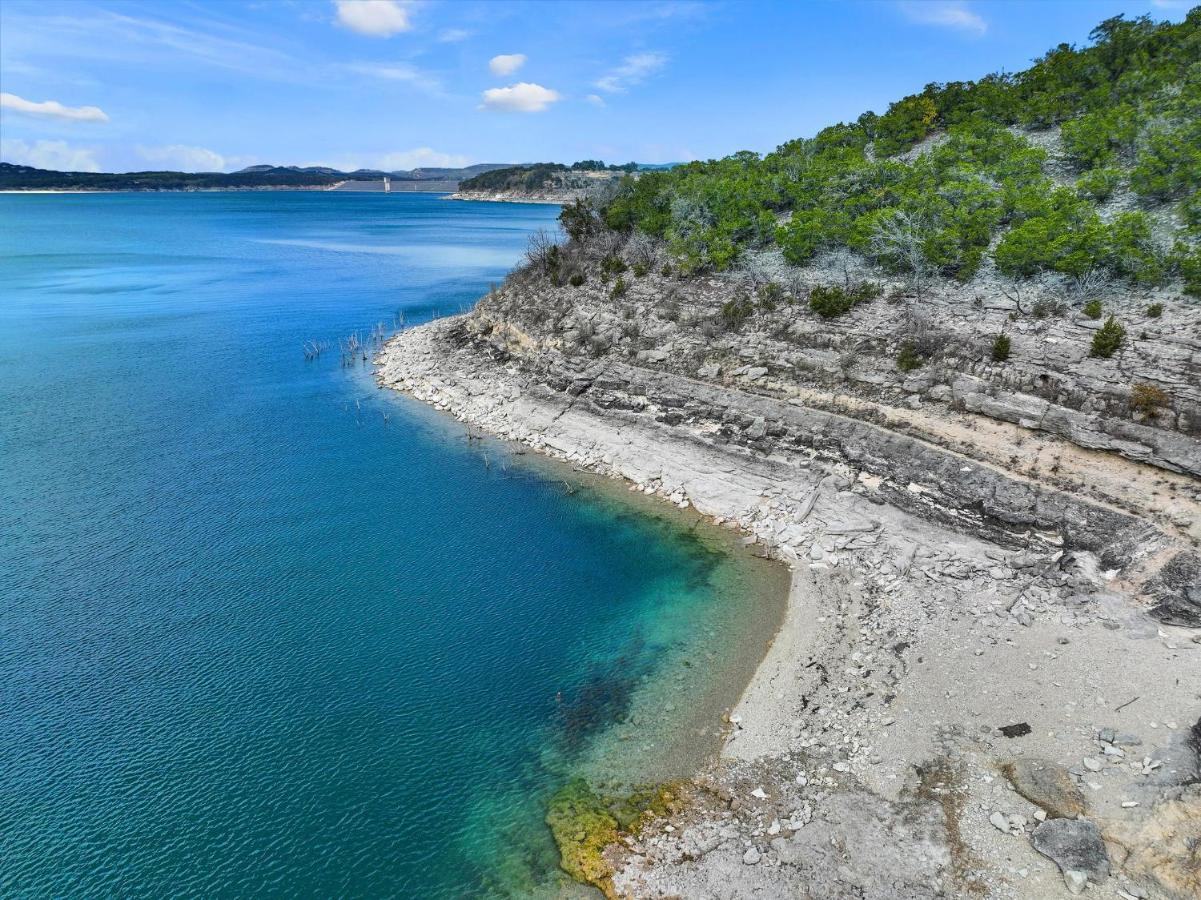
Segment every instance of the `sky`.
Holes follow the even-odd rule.
[[[472,0],[95,0],[4,0],[0,5],[0,160],[79,171],[229,171],[261,163],[394,169],[492,162],[603,160],[660,163],[722,157],[741,150],[766,151],[914,92],[930,82],[976,78],[993,71],[1018,71],[1059,42],[1084,44],[1096,23],[1116,14],[1180,21],[1190,6],[1179,0],[897,0],[782,2],[665,0],[586,2],[476,2]]]

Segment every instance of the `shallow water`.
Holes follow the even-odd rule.
[[[464,309],[519,257],[529,231],[552,225],[556,207],[446,202],[424,194],[228,193],[0,196],[0,828],[0,893],[31,895],[396,895],[430,897],[529,892],[555,881],[555,856],[541,821],[541,800],[572,772],[625,782],[673,774],[715,744],[719,710],[733,702],[779,618],[780,571],[739,554],[728,535],[620,496],[619,485],[574,485],[500,445],[465,442],[460,427],[412,401],[376,390],[365,364],[340,365],[338,338]],[[330,342],[331,350],[307,363],[300,348],[306,340]]]

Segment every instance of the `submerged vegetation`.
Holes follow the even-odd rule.
[[[908,276],[916,286],[932,275],[968,281],[989,261],[1003,278],[1019,281],[1050,273],[1084,288],[1109,279],[1150,287],[1180,277],[1187,292],[1201,294],[1201,11],[1196,8],[1179,24],[1115,17],[1098,25],[1087,48],[1058,45],[1022,73],[988,75],[977,81],[937,83],[890,105],[884,113],[866,112],[855,121],[827,127],[812,138],[789,141],[764,157],[746,151],[721,159],[630,175],[563,211],[564,230],[580,241],[602,230],[651,236],[665,245],[673,270],[683,274],[730,269],[752,252],[778,248],[789,265],[808,266],[823,252],[847,249],[891,273]],[[1119,209],[1105,207],[1119,193],[1126,199]]]
[[[604,849],[624,835],[636,834],[645,822],[652,818],[665,815],[676,804],[677,792],[673,785],[662,785],[639,788],[627,795],[619,797],[605,797],[594,791],[583,778],[576,778],[564,785],[549,801],[546,820],[559,849],[561,868],[574,879],[582,883],[594,885],[608,896],[612,896],[612,867],[603,855]]]

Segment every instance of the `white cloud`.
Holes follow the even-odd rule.
[[[519,112],[541,112],[560,99],[561,95],[555,91],[534,83],[520,82],[507,87],[490,89],[483,92],[483,101],[482,108]]]
[[[358,73],[386,80],[403,82],[428,93],[439,93],[442,86],[436,77],[406,62],[395,63],[364,63],[352,64],[349,68]]]
[[[603,98],[596,94],[590,94],[585,97],[586,102],[598,107],[604,107],[606,104]]]
[[[24,114],[78,121],[108,121],[109,117],[100,108],[93,106],[69,107],[53,100],[38,102],[31,101],[7,92],[0,94],[0,108],[10,109]]]
[[[228,163],[225,157],[207,148],[177,144],[157,147],[148,147],[140,146],[136,148],[141,157],[166,169],[190,172],[216,172],[225,171]]]
[[[463,155],[443,153],[428,147],[421,147],[408,150],[389,153],[383,156],[376,167],[388,171],[421,168],[460,168],[470,164],[469,158]]]
[[[967,8],[962,2],[934,2],[934,0],[925,0],[925,2],[903,2],[898,5],[904,16],[915,23],[951,28],[982,36],[988,29],[988,24],[981,16]]]
[[[417,168],[457,168],[469,165],[471,160],[466,156],[441,152],[429,147],[419,147],[407,150],[393,151],[378,155],[348,155],[304,164],[306,165],[325,166],[348,172],[360,169],[370,169],[387,171],[406,170]]]
[[[411,29],[410,13],[411,5],[407,0],[333,0],[337,10],[337,20],[339,24],[361,34],[377,37],[389,37],[397,33]]]
[[[620,93],[641,82],[651,74],[660,69],[666,64],[667,58],[664,54],[651,52],[627,56],[622,64],[604,75],[595,82],[595,86],[603,91],[611,93]]]
[[[39,140],[32,144],[16,139],[1,139],[0,144],[0,157],[11,163],[61,171],[100,172],[101,168],[95,157],[95,150],[91,148],[72,147],[64,141]]]
[[[501,54],[493,57],[489,62],[489,69],[495,75],[501,77],[507,76],[512,74],[522,67],[527,58],[524,54]]]
[[[439,33],[437,40],[443,43],[454,43],[462,41],[472,36],[473,32],[465,29],[457,28],[446,29]]]

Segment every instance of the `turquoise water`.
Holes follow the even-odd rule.
[[[466,307],[519,258],[529,231],[552,224],[555,207],[452,203],[428,195],[227,194],[0,196],[0,891],[21,896],[457,896],[556,889],[555,855],[541,820],[544,797],[576,769],[633,780],[670,771],[716,734],[716,711],[733,700],[779,614],[761,589],[777,577],[731,555],[718,535],[628,504],[605,487],[580,487],[506,456],[507,448],[464,441],[461,428],[408,399],[376,390],[367,365],[342,366],[337,340],[401,318],[410,323]],[[308,362],[300,348],[311,339],[335,348]]]

